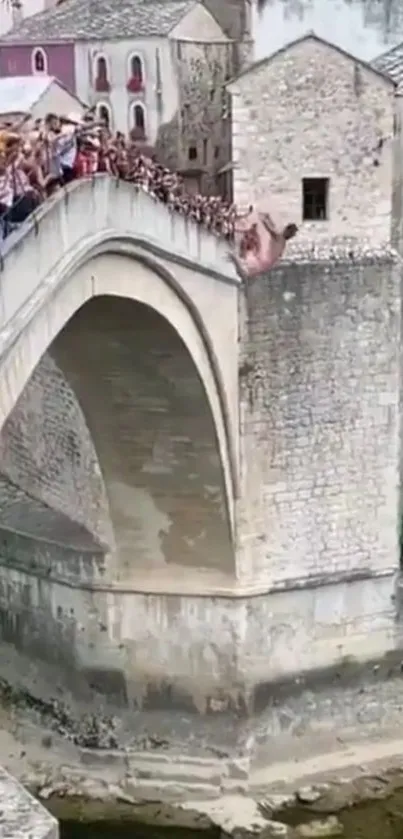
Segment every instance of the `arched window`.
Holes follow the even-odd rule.
[[[107,61],[105,57],[101,55],[96,57],[95,62],[95,87],[96,91],[101,92],[109,92],[110,88],[110,85],[108,77],[108,65]]]
[[[111,128],[112,119],[111,116],[111,110],[109,105],[105,103],[98,103],[96,110],[97,112],[97,116],[98,120],[103,122],[107,128]]]
[[[42,48],[38,47],[32,51],[31,60],[32,70],[33,74],[47,74],[47,57],[45,52]]]
[[[132,138],[140,140],[145,139],[146,135],[145,114],[145,110],[143,104],[137,103],[132,105],[132,128],[131,132]]]
[[[130,92],[137,93],[144,89],[144,80],[143,63],[141,59],[138,55],[131,55],[129,62],[129,78],[128,82],[127,87]]]

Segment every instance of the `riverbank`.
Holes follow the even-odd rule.
[[[26,714],[12,707],[1,707],[0,712],[0,752],[5,768],[41,800],[56,817],[65,821],[136,821],[159,827],[178,827],[201,831],[217,829],[228,835],[285,836],[323,837],[343,834],[343,814],[348,808],[398,799],[394,811],[396,818],[403,818],[403,744],[400,728],[380,735],[369,725],[357,741],[355,732],[341,732],[336,736],[324,733],[309,744],[294,743],[294,757],[273,763],[265,762],[262,750],[250,758],[196,758],[167,751],[121,751],[80,748],[52,731],[42,728]],[[284,738],[283,755],[289,754],[291,746]],[[304,833],[294,832],[302,826]]]

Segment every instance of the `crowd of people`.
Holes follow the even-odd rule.
[[[162,165],[155,159],[142,153],[134,139],[120,133],[112,134],[104,123],[96,121],[92,111],[83,117],[72,114],[67,117],[50,114],[32,124],[30,120],[22,120],[19,125],[0,125],[0,238],[5,238],[29,216],[50,195],[75,179],[105,173],[127,180],[167,205],[171,210],[187,217],[230,242],[235,241],[235,247],[230,248],[228,254],[233,261],[239,275],[245,280],[269,270],[282,257],[287,243],[297,232],[297,225],[289,224],[280,232],[269,215],[255,212],[251,206],[249,213],[242,217],[237,214],[236,207],[217,196],[209,196],[187,192],[182,178]]]
[[[90,111],[84,118],[73,114],[65,118],[49,113],[46,118],[28,126],[25,121],[18,125],[0,125],[0,208],[1,230],[3,237],[23,221],[53,192],[75,179],[100,173],[109,173],[129,181],[153,195],[175,211],[192,219],[229,240],[233,238],[236,214],[234,206],[215,196],[192,195],[187,192],[182,178],[161,165],[154,159],[141,153],[136,143],[120,133],[112,134],[105,125],[95,120]]]

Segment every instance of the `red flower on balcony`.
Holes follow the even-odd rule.
[[[96,91],[99,92],[106,93],[110,91],[110,84],[108,78],[108,67],[106,59],[102,56],[97,58],[95,68],[95,77],[94,86]]]
[[[136,94],[140,92],[144,89],[144,79],[143,66],[141,58],[137,55],[133,55],[131,58],[129,68],[130,77],[127,83],[127,90],[132,93]]]
[[[143,89],[143,81],[141,77],[139,76],[132,76],[129,80],[127,84],[127,90],[132,93],[138,93],[142,91]]]

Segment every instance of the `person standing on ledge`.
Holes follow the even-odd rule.
[[[281,232],[279,231],[268,213],[256,213],[251,206],[247,215],[238,218],[235,225],[235,231],[242,234],[238,247],[239,253],[230,252],[229,257],[234,264],[241,279],[245,280],[253,278],[270,270],[278,261],[284,253],[287,241],[294,237],[298,231],[298,227],[293,223],[287,224]]]

